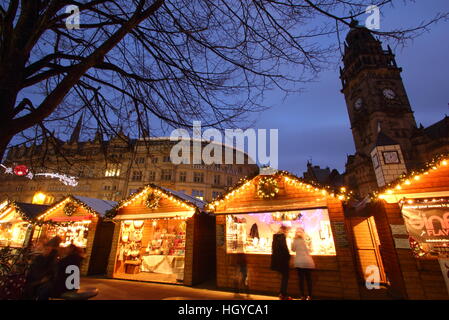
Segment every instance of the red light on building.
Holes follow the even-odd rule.
[[[28,172],[28,168],[24,165],[17,165],[14,169],[14,174],[18,176],[25,176]]]

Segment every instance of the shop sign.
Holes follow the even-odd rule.
[[[440,254],[440,256],[448,253],[449,249],[449,203],[434,203],[430,202],[426,203],[411,205],[404,205],[402,209],[402,213],[409,236],[420,244],[422,250],[428,253]]]

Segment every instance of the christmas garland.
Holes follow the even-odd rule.
[[[262,199],[271,199],[277,196],[278,192],[279,192],[279,188],[277,180],[274,177],[270,176],[262,176],[258,182],[257,187],[257,196]]]
[[[145,206],[150,209],[157,209],[159,206],[159,202],[161,197],[157,195],[153,192],[149,194],[148,195],[145,201]]]
[[[73,203],[71,202],[69,202],[64,206],[63,211],[67,216],[72,216],[75,212],[78,207]]]

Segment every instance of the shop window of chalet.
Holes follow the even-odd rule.
[[[307,245],[312,255],[335,255],[336,253],[329,217],[327,209],[316,209],[312,210],[308,210],[281,212],[273,212],[253,214],[227,215],[226,220],[226,237],[227,253],[271,254],[271,247],[273,234],[277,233],[281,225],[286,225],[291,228],[287,236],[287,244],[290,250],[297,230],[302,228],[305,232]]]
[[[220,185],[221,183],[221,176],[219,175],[214,175],[214,184],[216,185]]]
[[[149,174],[149,181],[155,181],[156,179],[156,172],[154,171],[150,171]]]
[[[172,179],[172,170],[168,169],[163,169],[165,170],[162,170],[161,176],[161,180],[166,181],[171,181]]]
[[[194,179],[193,179],[195,183],[204,183],[204,173],[202,172],[194,172]]]
[[[183,171],[184,172],[180,172],[179,179],[180,182],[186,182],[187,178],[187,173]]]
[[[142,171],[133,171],[132,177],[132,181],[141,181],[142,179]]]
[[[204,191],[202,190],[192,190],[192,196],[201,200],[204,200]]]

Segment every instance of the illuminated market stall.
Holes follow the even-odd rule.
[[[233,288],[240,269],[236,263],[238,254],[244,254],[248,270],[248,286],[250,290],[279,294],[280,275],[270,269],[271,249],[273,234],[278,232],[281,225],[290,226],[290,231],[287,237],[287,244],[290,249],[295,233],[299,228],[305,231],[307,244],[316,264],[316,269],[314,273],[315,291],[317,297],[336,298],[359,298],[359,294],[350,236],[346,231],[343,202],[348,196],[343,187],[337,195],[332,190],[305,183],[299,178],[285,171],[279,171],[272,175],[259,175],[251,179],[245,179],[224,195],[210,203],[207,208],[216,215],[217,257],[217,286],[221,288]],[[292,268],[289,283],[289,294],[298,295],[298,281]]]
[[[196,198],[165,188],[150,184],[121,202],[115,209],[116,213],[113,218],[116,224],[108,271],[108,275],[115,278],[129,279],[134,280],[179,283],[190,285],[203,281],[214,272],[215,235],[214,218],[203,213],[204,202]]]
[[[117,203],[113,201],[70,195],[53,205],[37,217],[38,226],[36,226],[34,240],[37,243],[44,243],[55,236],[62,237],[61,247],[66,247],[72,244],[84,249],[85,256],[81,270],[81,275],[92,274],[98,274],[105,273],[109,255],[114,227],[113,222],[108,222],[103,219],[107,211],[111,210]]]
[[[33,219],[48,208],[50,206],[17,202],[10,200],[6,200],[0,204],[0,247],[26,247],[30,242],[33,230]]]
[[[396,181],[383,188],[372,197],[372,203],[363,210],[373,215],[378,226],[381,243],[383,249],[382,256],[389,257],[383,262],[390,265],[390,278],[396,280],[392,284],[402,297],[408,299],[449,299],[449,156],[439,156],[423,168],[402,176]]]

